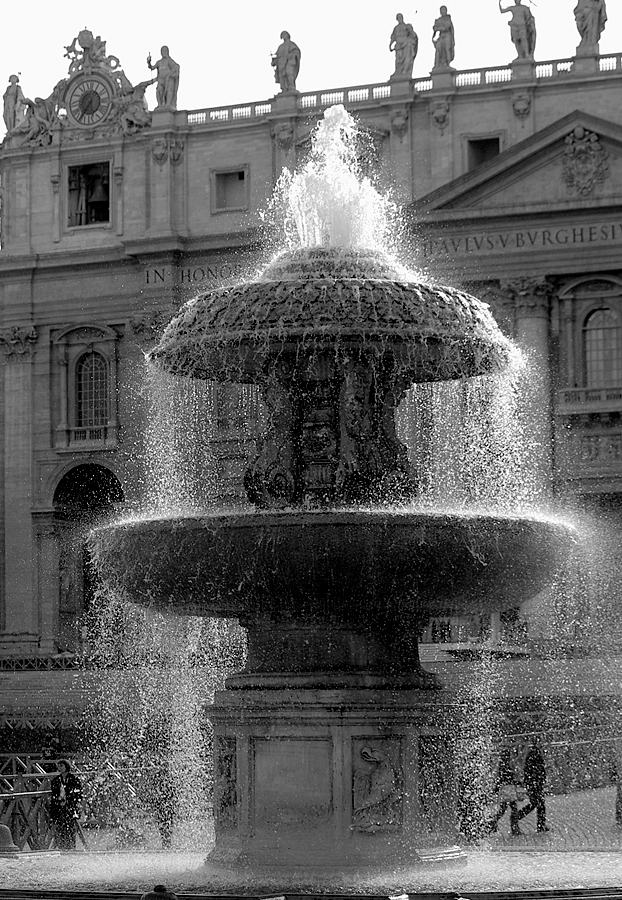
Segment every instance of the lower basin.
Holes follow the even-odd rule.
[[[376,509],[341,509],[314,511],[227,512],[125,521],[95,530],[90,541],[100,573],[108,586],[135,604],[177,614],[276,620],[318,620],[328,623],[376,628],[389,620],[407,628],[433,614],[484,613],[516,606],[539,593],[567,558],[577,537],[574,528],[566,523],[537,517]]]

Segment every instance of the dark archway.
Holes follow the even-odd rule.
[[[73,651],[80,649],[82,643],[81,616],[89,607],[97,589],[97,580],[89,561],[85,540],[90,530],[100,521],[111,515],[118,506],[124,502],[124,494],[118,479],[112,471],[99,464],[84,463],[74,467],[65,474],[55,490],[53,501],[59,546],[59,594],[58,649]]]

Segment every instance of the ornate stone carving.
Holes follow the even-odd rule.
[[[111,73],[120,67],[120,60],[115,56],[106,54],[106,41],[102,41],[100,36],[94,37],[91,31],[85,28],[73,40],[71,44],[65,47],[66,51],[64,55],[70,62],[68,72],[70,76],[83,72],[90,75],[95,69],[106,69]]]
[[[5,361],[19,360],[32,355],[38,336],[34,325],[28,326],[11,326],[10,328],[0,331],[0,344]]]
[[[449,124],[450,108],[449,102],[445,99],[432,101],[430,108],[430,115],[435,126],[443,133],[445,129]]]
[[[518,316],[526,316],[539,317],[547,315],[554,286],[545,278],[534,278],[524,277],[501,282],[501,288],[514,303]]]
[[[401,741],[397,739],[364,741],[360,739],[353,741],[353,793],[352,830],[365,833],[396,832],[401,830],[403,819],[403,778],[401,758]]]
[[[529,114],[531,109],[531,94],[527,91],[517,91],[512,96],[512,108],[516,117],[523,122]]]
[[[161,168],[168,159],[168,153],[169,151],[167,139],[157,139],[152,142],[152,156],[155,161]]]
[[[161,58],[156,62],[152,64],[152,59],[150,54],[147,58],[147,65],[151,71],[157,71],[157,87],[156,91],[157,103],[157,108],[177,109],[177,98],[180,70],[180,66],[170,56],[168,46],[161,46]]]
[[[578,193],[582,196],[587,196],[594,192],[595,187],[600,184],[609,176],[608,153],[602,147],[597,134],[586,130],[578,125],[566,139],[562,165],[562,177],[569,191]]]
[[[289,151],[293,145],[294,133],[294,128],[290,120],[274,123],[271,130],[273,138],[275,139],[280,149],[284,151]]]
[[[179,139],[171,139],[169,142],[169,150],[171,165],[176,166],[182,163],[184,147],[185,145],[183,140]]]
[[[391,111],[390,118],[392,130],[402,139],[407,134],[409,117],[406,108]]]

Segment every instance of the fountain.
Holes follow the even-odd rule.
[[[349,116],[339,106],[327,111],[310,165],[287,185],[304,246],[284,251],[253,281],[197,296],[179,312],[150,356],[154,364],[176,376],[258,386],[267,424],[244,482],[251,508],[132,519],[97,530],[91,542],[105,584],[130,602],[179,615],[237,617],[248,634],[245,670],[229,677],[208,712],[214,728],[216,842],[209,864],[254,873],[252,884],[269,883],[256,872],[270,872],[276,885],[300,884],[301,868],[329,877],[340,866],[367,866],[384,872],[416,863],[461,861],[465,855],[456,842],[452,760],[440,733],[444,693],[419,661],[418,636],[429,615],[450,609],[483,614],[519,605],[545,588],[573,545],[572,528],[537,516],[420,509],[405,447],[397,440],[394,413],[412,384],[484,377],[504,370],[514,352],[485,305],[466,293],[417,280],[382,249],[368,204],[383,205],[369,183],[354,177],[348,157]],[[300,179],[316,198],[310,204]]]

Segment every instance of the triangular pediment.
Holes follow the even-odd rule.
[[[542,211],[551,212],[577,208],[601,207],[622,204],[622,127],[611,122],[576,110],[500,154],[491,161],[452,181],[415,202],[411,209],[417,214],[424,212],[441,215],[460,209],[465,215],[498,214],[508,215]]]

